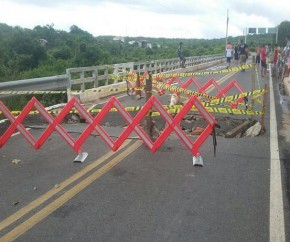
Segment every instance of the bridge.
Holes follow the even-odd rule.
[[[283,106],[278,105],[282,95],[277,84],[279,80],[271,77],[261,79],[255,66],[249,62],[245,73],[239,71],[239,66],[226,71],[222,55],[189,58],[185,69],[181,69],[177,59],[135,63],[124,63],[111,66],[86,67],[67,69],[65,75],[0,84],[2,95],[16,95],[11,91],[28,91],[65,90],[69,100],[75,100],[72,107],[78,107],[77,114],[82,116],[86,123],[52,122],[40,120],[34,124],[29,118],[11,119],[16,122],[23,121],[23,128],[28,129],[36,141],[49,129],[50,134],[41,149],[34,151],[29,143],[25,131],[17,126],[18,134],[14,132],[0,150],[2,177],[1,194],[5,194],[0,207],[0,241],[67,241],[137,241],[287,241],[289,219],[283,208],[288,202],[286,190],[282,190],[282,185],[287,188],[287,170],[280,161],[287,160],[287,141],[281,142],[283,137],[276,128],[284,118]],[[208,97],[235,97],[247,92],[248,102],[229,103],[220,101],[216,107],[206,106],[209,102]],[[227,138],[230,134],[241,135],[245,129],[254,124],[261,123],[265,131],[254,137]],[[146,77],[140,87],[141,95],[137,96],[131,89],[138,90],[133,81],[129,87],[128,72]],[[149,76],[160,77],[161,73],[167,77],[160,80],[162,85],[152,87],[152,96],[148,97]],[[80,146],[89,154],[83,163],[72,163],[75,153]],[[196,144],[203,158],[202,166],[193,166]],[[176,92],[183,105],[175,106],[176,110],[167,107]],[[155,125],[151,135],[148,128],[141,125],[149,120]],[[211,122],[211,116],[220,126],[204,124],[204,120]],[[200,93],[199,98],[191,99],[189,93]],[[69,135],[76,141],[77,145],[69,145]],[[151,116],[139,114],[142,106],[145,114],[152,112]],[[270,90],[265,94],[256,92],[265,88]],[[201,143],[200,136],[206,133]],[[63,129],[67,134],[60,135]],[[152,140],[147,141],[147,134]],[[191,109],[185,110],[186,105]]]

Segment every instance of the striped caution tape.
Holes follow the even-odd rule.
[[[13,95],[11,94],[18,95],[29,95],[29,94],[33,95],[44,94],[65,94],[68,92],[66,91],[0,91],[0,95]],[[72,94],[76,94],[90,92],[90,93],[93,92],[97,93],[100,92],[115,92],[120,91],[118,92],[133,90],[143,90],[146,88],[142,87],[136,88],[138,87],[134,88],[116,88],[102,89],[98,89],[94,90],[94,89],[87,90],[81,91],[83,90],[72,91]]]
[[[179,77],[183,77],[200,76],[216,74],[220,74],[225,73],[235,72],[239,71],[243,69],[247,69],[251,68],[256,65],[254,64],[246,64],[239,66],[225,69],[212,71],[196,72],[179,73],[163,74],[165,73],[155,74],[151,76],[154,78],[166,78]]]
[[[255,106],[248,103],[238,102],[240,103],[238,103],[234,101],[228,103],[235,103],[241,106],[245,106],[249,108],[250,107],[251,107]],[[253,98],[251,99],[253,99],[258,103],[262,105],[262,101],[258,98],[265,92],[261,92],[259,95],[251,97]],[[179,98],[186,100],[188,100],[188,97],[186,96],[181,96],[180,94]],[[173,94],[166,94],[170,96],[175,95]],[[207,105],[206,101],[205,103],[204,101],[203,104]],[[225,103],[226,106],[230,106],[229,105]],[[155,92],[157,92],[156,90]],[[221,104],[223,104],[222,102]]]
[[[168,90],[172,92],[178,93],[182,93],[188,95],[194,95],[200,97],[204,97],[212,100],[205,102],[205,105],[215,105],[220,104],[226,102],[232,102],[242,97],[245,97],[255,95],[260,95],[264,93],[265,91],[265,89],[260,89],[243,93],[233,95],[225,97],[219,98],[214,97],[204,93],[201,93],[187,89],[182,88],[177,86],[174,86],[167,84],[159,82],[160,83],[156,83],[153,85],[159,89],[163,89]]]
[[[200,76],[212,74],[216,74],[234,72],[238,71],[242,69],[247,69],[252,67],[256,64],[246,64],[244,65],[230,68],[221,70],[213,71],[197,72],[179,73],[163,74],[165,73],[154,74],[152,75],[153,79],[162,78],[181,77]],[[31,95],[42,94],[65,94],[68,92],[66,91],[30,91],[7,91],[3,90],[5,91],[0,91],[0,95],[26,95],[33,94]],[[112,75],[111,77],[118,80],[123,81],[136,82],[137,80],[137,74],[132,72],[127,72],[126,75],[122,76],[118,75]],[[73,93],[81,93],[89,91],[92,92],[109,92],[120,91],[133,90],[134,89],[121,88],[111,88],[107,89],[87,90],[81,91],[83,90],[73,91]],[[148,75],[140,75],[140,79],[148,78]],[[145,88],[134,88],[135,91],[136,90],[142,90]]]
[[[205,107],[222,104],[227,102],[230,103],[242,97],[245,97],[253,95],[257,100],[257,97],[265,92],[265,89],[260,89],[243,93],[233,95],[225,97],[219,98],[213,97],[215,96],[210,96],[206,94],[200,93],[190,90],[162,83],[158,83],[156,86],[159,88],[168,89],[171,91],[176,92],[204,97],[205,97],[212,100],[208,101],[203,101],[203,104]],[[58,93],[67,93],[63,91],[34,91],[36,92],[28,91],[18,91],[22,94],[29,94]],[[126,91],[131,90],[144,90],[144,88],[126,88],[122,89],[105,89],[102,91],[122,90]],[[12,92],[16,94],[16,91],[13,91],[9,93],[11,94]],[[73,92],[75,93],[79,93],[84,91],[79,91],[81,92]],[[3,91],[7,94],[9,92],[5,91]],[[20,111],[16,111],[14,112],[20,113]],[[96,90],[97,93],[100,90]],[[0,94],[2,93],[1,91]]]
[[[206,110],[211,113],[220,113],[225,114],[242,115],[260,115],[264,113],[261,111],[245,110],[235,109],[219,107],[205,107]],[[166,110],[170,113],[177,113],[182,109],[180,108],[170,108],[172,109],[168,109]],[[195,108],[192,108],[191,111],[199,111]]]
[[[210,71],[196,72],[176,73],[163,73],[153,74],[152,77],[154,79],[164,78],[181,77],[201,76],[208,75],[220,74],[233,72],[237,72],[243,69],[248,69],[253,67],[257,64],[254,63],[252,64],[246,64],[239,66],[234,67],[220,70]],[[113,79],[118,80],[125,81],[129,81],[133,82],[137,80],[137,74],[132,72],[130,72],[126,75],[119,75],[111,76]],[[148,78],[148,75],[139,75],[139,79],[144,79]]]
[[[215,113],[229,114],[242,115],[261,115],[262,113],[261,111],[245,110],[235,109],[224,107],[205,107],[208,112]],[[170,113],[177,113],[184,107],[181,105],[177,105],[171,106],[167,105],[163,105],[164,108]],[[130,107],[124,107],[126,111],[131,112],[136,112],[140,111],[143,107],[144,106],[134,106]],[[91,113],[97,113],[101,112],[102,108],[95,108],[97,109],[92,109],[87,112]],[[56,115],[62,111],[46,111],[52,115]],[[159,112],[155,112],[153,109],[152,112],[148,115],[159,116]],[[18,115],[22,112],[20,111],[12,111],[10,112],[14,115]],[[37,111],[30,111],[29,114],[31,115],[35,115],[40,113]],[[77,114],[80,113],[76,110],[72,110],[68,113],[73,114]],[[114,108],[111,108],[110,112],[118,112],[118,109]],[[194,108],[191,108],[191,111],[198,111],[196,107],[192,107]],[[1,110],[0,114],[2,114]]]
[[[161,82],[156,82],[152,83],[154,87],[155,87],[159,89],[163,89],[168,90],[174,92],[182,93],[188,95],[194,95],[200,97],[205,97],[210,99],[214,99],[215,97],[209,95],[204,93],[201,93],[187,89],[176,86],[172,86],[172,85]]]
[[[237,71],[243,69],[251,68],[254,64],[247,64],[245,65],[217,71],[198,72],[184,73],[162,74],[163,73],[153,75],[155,78],[152,83],[154,87],[161,89],[165,89],[170,91],[182,93],[189,95],[195,95],[201,97],[205,97],[211,99],[215,98],[207,94],[201,93],[187,89],[181,88],[176,86],[172,86],[168,84],[161,82],[156,81],[157,76],[159,78],[164,77],[162,78],[179,77],[185,77],[197,75],[215,74],[232,72]],[[0,95],[29,95],[29,94],[33,95],[42,94],[66,94],[68,91],[0,91]],[[72,94],[76,94],[88,92],[113,92],[135,90],[144,90],[144,87],[137,87],[133,88],[119,88],[97,89],[83,90],[72,91]],[[137,73],[133,75],[131,74],[130,78],[126,77],[126,81],[136,82]]]
[[[39,94],[65,94],[68,92],[66,91],[0,91],[0,95],[9,95],[14,94],[21,95],[25,95],[34,94],[32,95]]]
[[[264,112],[260,111],[248,110],[235,109],[219,107],[206,107],[207,111],[211,112],[220,113],[228,114],[241,115],[260,115]]]
[[[96,93],[101,92],[115,92],[130,91],[139,90],[143,90],[146,88],[142,87],[135,87],[133,88],[117,88],[101,89],[93,89],[82,91],[72,91],[72,94],[86,93],[88,92],[93,93],[91,92],[95,93],[94,92]]]
[[[253,96],[253,100],[262,105],[264,104],[262,102],[259,98],[259,96]]]
[[[221,104],[227,102],[233,102],[238,99],[242,97],[245,97],[255,95],[262,95],[267,90],[263,89],[260,89],[256,90],[243,93],[233,95],[225,97],[220,98],[218,99],[214,99],[207,102],[203,102],[204,106],[209,106]]]
[[[231,102],[229,103],[224,103],[218,104],[225,107],[230,107],[230,104],[238,104],[240,106],[244,106],[248,108],[255,106],[247,103],[241,103],[243,102],[239,103],[235,102]],[[183,99],[188,100],[188,97],[186,96],[179,96],[179,98]],[[174,94],[167,94],[171,96],[172,95]],[[202,103],[205,104],[205,103],[206,102]],[[260,102],[259,100],[258,102]]]

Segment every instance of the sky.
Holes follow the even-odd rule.
[[[229,18],[228,27],[228,36],[241,36],[249,28],[275,27],[285,20],[289,20],[290,16],[285,4],[282,0],[245,0],[241,1],[221,0],[110,0],[0,0],[0,23],[4,23],[10,26],[18,26],[31,29],[37,26],[53,25],[54,29],[68,31],[73,24],[90,33],[94,36],[106,35],[135,37],[138,36],[158,38],[160,37],[169,38],[190,38],[207,39],[222,38],[226,37],[227,13]]]

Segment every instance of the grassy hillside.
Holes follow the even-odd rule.
[[[178,45],[181,40],[183,42],[184,56],[194,56],[223,53],[225,44],[225,39],[178,39],[131,37],[125,37],[124,41],[118,40],[113,40],[115,36],[101,36],[95,37],[89,33],[75,26],[71,27],[69,32],[57,30],[50,25],[42,26],[37,26],[33,29],[26,29],[19,27],[13,27],[0,23],[0,82],[30,78],[42,77],[61,74],[65,73],[66,68],[127,62],[171,58],[176,58]],[[248,36],[248,42],[252,48],[258,43],[271,43],[273,38],[268,35]],[[136,41],[145,40],[151,43],[151,48],[141,48],[135,45],[130,45],[129,42],[134,40]],[[240,37],[229,37],[228,40],[234,43],[239,41]]]

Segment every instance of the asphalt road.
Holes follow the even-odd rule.
[[[84,163],[73,163],[76,154],[55,132],[40,150],[34,151],[20,135],[13,136],[0,150],[0,195],[0,241],[104,241],[108,242],[149,241],[189,242],[194,241],[254,241],[290,241],[289,187],[290,183],[289,174],[289,132],[290,114],[287,104],[281,102],[278,80],[273,79],[273,89],[278,130],[279,153],[277,157],[272,149],[276,146],[272,118],[274,105],[270,108],[271,88],[267,98],[265,125],[266,132],[258,137],[227,138],[218,135],[216,156],[214,152],[212,136],[208,138],[201,148],[204,163],[204,167],[192,166],[192,155],[175,134],[171,135],[156,153],[152,154],[133,133],[123,147],[116,152],[111,152],[99,135],[91,135],[85,143],[83,147],[89,154]],[[225,85],[234,78],[247,90],[251,90],[251,72],[237,73],[220,85]],[[112,116],[111,120],[104,120],[108,127],[103,128],[115,139],[123,130],[122,124],[117,122],[118,118]],[[75,139],[88,124],[63,125]],[[143,105],[145,99],[135,100],[129,97],[120,99],[124,106]],[[43,131],[42,127],[30,130],[35,137],[39,137]],[[282,174],[282,186],[283,190],[279,191],[279,174]],[[270,81],[271,77],[260,81],[261,86]],[[163,102],[168,102],[168,97],[162,97]],[[209,79],[205,77],[199,80],[203,82]],[[222,79],[221,75],[214,77],[218,80]]]

